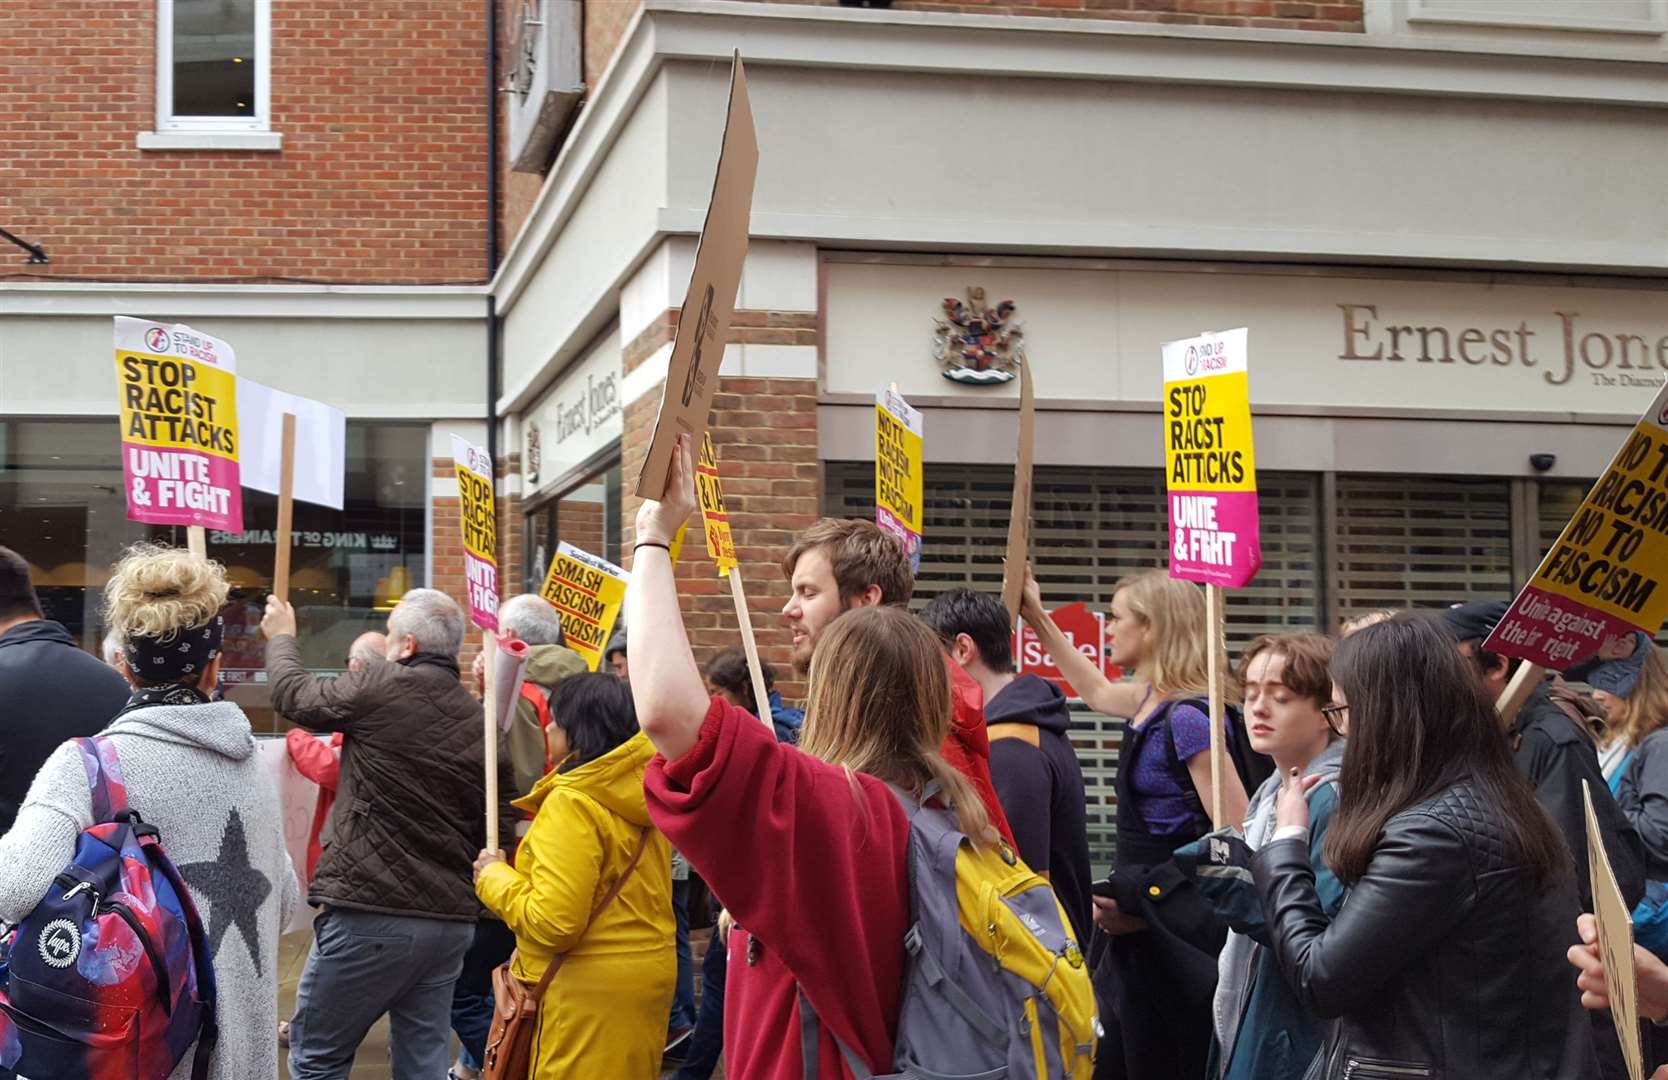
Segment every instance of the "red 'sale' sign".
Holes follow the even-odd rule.
[[[1051,613],[1056,624],[1076,650],[1098,666],[1113,680],[1122,676],[1119,668],[1108,661],[1104,651],[1104,614],[1090,610],[1084,602],[1075,602]],[[1067,697],[1078,697],[1077,693],[1042,646],[1039,637],[1029,625],[1024,623],[1012,641],[1016,666],[1021,674],[1033,674],[1059,685]]]

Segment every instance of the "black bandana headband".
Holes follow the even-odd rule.
[[[123,649],[128,668],[140,685],[171,684],[190,677],[193,682],[220,655],[224,629],[223,617],[216,615],[211,621],[200,626],[174,631],[160,638],[132,636],[126,639]]]

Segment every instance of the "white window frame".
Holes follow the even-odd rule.
[[[254,133],[270,131],[271,49],[271,0],[255,0],[255,25],[254,62],[256,66],[254,113],[248,117],[175,117],[172,112],[173,90],[173,53],[172,46],[175,0],[157,0],[156,133]]]

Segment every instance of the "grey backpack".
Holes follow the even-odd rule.
[[[1089,973],[1065,913],[1047,880],[1024,865],[1006,844],[978,848],[959,830],[953,811],[922,806],[894,786],[910,820],[907,862],[912,924],[903,942],[908,954],[891,1078],[902,1080],[1090,1080],[1096,1043],[1102,1032]],[[804,1078],[817,1080],[818,1016],[802,989],[799,998]],[[860,1057],[835,1035],[843,1057],[856,1080],[876,1080]]]

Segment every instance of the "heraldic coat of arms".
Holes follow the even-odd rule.
[[[946,379],[970,385],[994,385],[1012,380],[1017,375],[1017,365],[1024,362],[1024,332],[1016,318],[1017,306],[1012,300],[1003,300],[994,307],[987,306],[983,287],[968,288],[967,302],[947,297],[942,304],[943,314],[935,321],[934,354]]]

